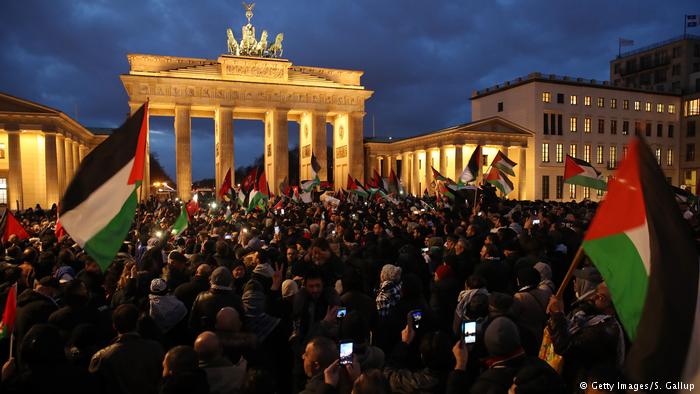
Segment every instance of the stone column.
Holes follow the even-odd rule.
[[[463,161],[463,145],[459,144],[454,147],[455,152],[454,155],[454,176],[453,180],[456,182],[459,182],[459,178],[466,164]]]
[[[46,187],[46,200],[42,205],[47,208],[50,208],[51,204],[57,203],[60,197],[59,193],[58,174],[57,148],[56,133],[46,132],[44,137],[45,143],[45,165]]]
[[[79,167],[80,163],[79,144],[77,140],[75,140],[74,139],[72,149],[73,147],[73,160],[74,176],[77,171]]]
[[[409,152],[403,152],[401,156],[402,160],[402,169],[400,179],[405,194],[410,192],[410,177],[411,179],[410,173],[411,169],[409,161]]]
[[[433,151],[437,148],[432,148],[426,150],[425,181],[425,188],[427,188],[430,195],[434,195],[434,188],[432,184],[434,180],[432,169],[436,163],[433,163]]]
[[[288,109],[273,109],[267,111],[265,115],[265,149],[264,153],[265,173],[269,188],[271,193],[277,194],[279,186],[288,174],[288,168],[289,164],[288,157]]]
[[[57,172],[58,190],[60,196],[64,193],[67,186],[66,166],[65,145],[65,138],[63,134],[56,134],[55,139],[55,145],[57,160]]]
[[[452,175],[448,173],[449,159],[448,151],[452,146],[444,145],[439,150],[440,154],[439,161],[439,166],[440,164],[439,170],[442,175],[451,179]]]
[[[372,178],[374,171],[376,171],[378,167],[379,163],[379,156],[378,156],[374,154],[369,154],[368,166],[367,170],[367,174],[365,175],[366,179],[368,179]]]
[[[85,145],[80,145],[79,148],[79,158],[81,163],[87,155],[88,153],[88,147]]]
[[[235,185],[234,148],[233,119],[233,108],[229,107],[217,107],[215,117],[215,191],[216,199],[219,200],[219,192],[229,169],[231,170],[231,183]]]
[[[411,189],[412,193],[416,196],[421,196],[422,192],[420,182],[421,182],[420,177],[420,169],[419,167],[420,155],[419,151],[415,151],[412,153],[413,165],[412,182]]]
[[[518,178],[517,184],[518,186],[518,199],[523,200],[528,198],[532,198],[532,196],[527,196],[526,193],[527,171],[526,168],[526,148],[522,146],[518,147],[519,155],[519,159],[518,164],[515,168],[516,174]]]
[[[364,173],[363,150],[364,152],[363,131],[363,118],[365,114],[364,112],[353,112],[349,114],[348,123],[348,137],[348,153],[347,151],[349,174],[357,174],[361,177]],[[360,181],[365,182],[361,178]]]
[[[66,174],[66,186],[71,182],[74,175],[75,171],[73,156],[73,151],[72,138],[66,137],[64,141],[65,156]]]
[[[318,173],[320,181],[328,181],[328,169],[326,131],[326,114],[315,112],[305,112],[301,114],[299,124],[300,140],[299,155],[299,182],[311,179],[311,156],[315,156],[321,168]],[[345,185],[346,179],[339,180],[341,185]]]
[[[20,130],[8,130],[8,159],[9,163],[8,184],[8,199],[7,203],[8,207],[13,210],[18,208],[17,201],[19,205],[19,209],[23,209],[23,189],[22,170],[20,140]]]
[[[176,178],[178,198],[183,201],[189,201],[191,197],[192,182],[191,165],[191,115],[189,106],[175,106],[174,126],[176,143]],[[150,183],[143,190],[150,190]]]

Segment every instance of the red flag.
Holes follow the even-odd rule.
[[[189,217],[191,217],[195,214],[196,214],[199,209],[198,199],[198,195],[199,194],[195,193],[191,201],[187,203],[186,208],[187,213]]]
[[[28,234],[21,224],[14,216],[11,212],[10,209],[6,209],[3,215],[0,219],[0,232],[2,235],[2,242],[7,242],[11,235],[15,235],[21,240],[29,238]]]
[[[13,331],[15,321],[16,313],[16,291],[17,283],[11,286],[8,292],[5,308],[3,314],[2,322],[0,322],[0,338],[5,338],[10,336]]]
[[[274,204],[273,210],[279,210],[284,208],[284,197],[280,195],[279,199],[275,205]]]
[[[61,238],[67,234],[65,230],[62,226],[60,222],[61,221],[57,221],[55,231],[56,238],[60,240]]]
[[[269,197],[269,191],[266,179],[265,172],[263,171],[260,176],[258,180],[258,185],[257,189],[260,193]]]
[[[229,168],[222,184],[219,193],[219,197],[224,197],[230,191],[232,187],[231,172],[231,168]]]
[[[350,191],[358,189],[357,188],[357,186],[354,181],[352,177],[348,174],[347,186],[346,189]]]
[[[248,193],[255,185],[257,178],[257,167],[254,167],[244,179],[242,185],[242,187],[245,193]]]

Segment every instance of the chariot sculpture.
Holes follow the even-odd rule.
[[[270,58],[281,58],[283,54],[282,42],[284,37],[283,33],[277,34],[273,43],[268,46],[268,32],[264,29],[258,41],[256,37],[255,28],[251,22],[255,3],[247,3],[243,2],[243,5],[246,10],[246,16],[248,23],[242,26],[241,35],[241,41],[237,41],[231,28],[227,28],[227,45],[229,54],[237,56],[244,56]]]

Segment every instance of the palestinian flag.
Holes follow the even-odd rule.
[[[495,167],[492,167],[485,179],[489,183],[499,189],[503,194],[503,195],[507,195],[513,191],[514,187],[511,181]]]
[[[232,211],[230,205],[227,205],[225,215],[224,221],[228,222],[231,220],[232,216]]]
[[[391,194],[398,194],[399,192],[400,187],[398,178],[392,168],[390,172],[390,175],[388,180],[386,184],[387,184],[387,192]]]
[[[445,177],[441,174],[433,167],[431,167],[432,172],[434,180],[439,181],[450,183],[452,182],[451,180]]]
[[[242,188],[245,193],[247,193],[252,189],[255,187],[256,182],[257,178],[257,175],[258,167],[253,167],[248,174],[244,179],[242,183]]]
[[[17,305],[16,300],[17,283],[16,282],[9,288],[6,300],[6,304],[4,309],[2,318],[2,322],[0,322],[0,339],[5,338],[9,338],[13,332],[16,315],[16,309]]]
[[[585,236],[582,247],[601,273],[610,291],[617,314],[632,343],[625,365],[625,375],[632,383],[662,381],[700,384],[700,361],[697,351],[700,346],[700,305],[699,294],[700,272],[697,253],[691,230],[683,219],[663,174],[647,145],[638,138],[630,143],[628,154],[611,181],[606,199],[600,205]]]
[[[321,170],[321,166],[313,152],[312,151],[311,160],[312,178],[319,178],[318,174]]]
[[[688,191],[675,186],[671,186],[675,196],[676,201],[679,203],[684,203],[690,205],[695,205],[696,201],[697,201],[697,197],[692,194],[692,193]]]
[[[198,197],[198,193],[194,193],[193,197],[192,197],[191,201],[186,204],[186,210],[189,216],[191,217],[195,215],[198,212],[199,208]]]
[[[133,222],[137,204],[137,191],[143,179],[148,129],[148,112],[146,103],[119,128],[85,157],[60,201],[60,220],[63,228],[104,270],[111,262],[121,246]]]
[[[589,163],[583,160],[567,155],[566,157],[564,181],[566,183],[602,190],[607,190],[607,184],[605,180],[597,170]]]
[[[188,216],[185,206],[181,207],[181,212],[174,222],[171,228],[171,234],[176,237],[178,236],[187,229],[189,223]]]
[[[243,207],[247,205],[245,203],[246,199],[246,192],[245,194],[242,188],[240,188],[237,195],[237,203],[239,207]]]
[[[232,188],[231,172],[231,168],[229,168],[222,184],[219,193],[219,197],[222,198],[229,193],[229,192]]]
[[[366,190],[359,185],[359,181],[354,180],[348,173],[347,188],[348,191],[353,193],[358,196],[365,198],[367,198],[369,194],[368,194]]]
[[[14,216],[11,212],[7,207],[0,218],[0,234],[2,234],[2,242],[7,242],[11,235],[16,235],[18,239],[23,240],[29,238],[28,234],[21,224]]]
[[[459,178],[459,182],[465,184],[469,182],[475,181],[478,176],[482,161],[482,149],[481,145],[478,145],[475,150],[472,154],[466,166],[461,174]]]
[[[249,202],[247,210],[250,212],[258,208],[264,211],[267,207],[267,202],[269,199],[269,193],[265,173],[263,170],[258,180],[257,185],[251,192],[249,196]]]
[[[499,150],[496,156],[492,161],[491,166],[496,168],[503,173],[508,175],[515,176],[513,169],[517,164],[511,160],[504,154]]]
[[[440,194],[446,197],[451,200],[455,200],[455,195],[453,194],[451,189],[447,187],[445,182],[441,182],[440,184],[439,182],[438,190]]]

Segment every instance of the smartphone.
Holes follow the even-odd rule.
[[[429,248],[425,247],[427,248],[423,248],[420,250],[424,253],[428,252],[429,250]]]
[[[227,234],[223,237],[227,240],[231,240],[232,239],[232,235],[231,234]]]
[[[321,217],[324,221],[325,219],[325,214],[326,213],[322,212]]]
[[[413,325],[414,329],[419,329],[420,327],[420,322],[422,318],[422,312],[419,310],[415,310],[411,312],[411,314],[413,321]]]
[[[538,219],[533,219],[532,222],[532,224],[540,224],[540,220]]]
[[[338,308],[336,316],[339,320],[340,319],[346,316],[347,312],[347,310],[345,307],[341,307],[339,308]]]
[[[281,210],[281,215],[284,215],[285,213],[285,211],[283,207]]]
[[[465,344],[472,344],[476,342],[476,321],[464,321],[462,324],[462,331]]]
[[[341,342],[339,346],[340,360],[340,365],[347,365],[352,364],[353,354],[353,342]]]
[[[275,226],[274,228],[274,232],[275,234],[279,234],[280,233],[280,229],[279,226]]]
[[[482,212],[480,212],[482,211],[478,212],[478,216],[482,216]]]

